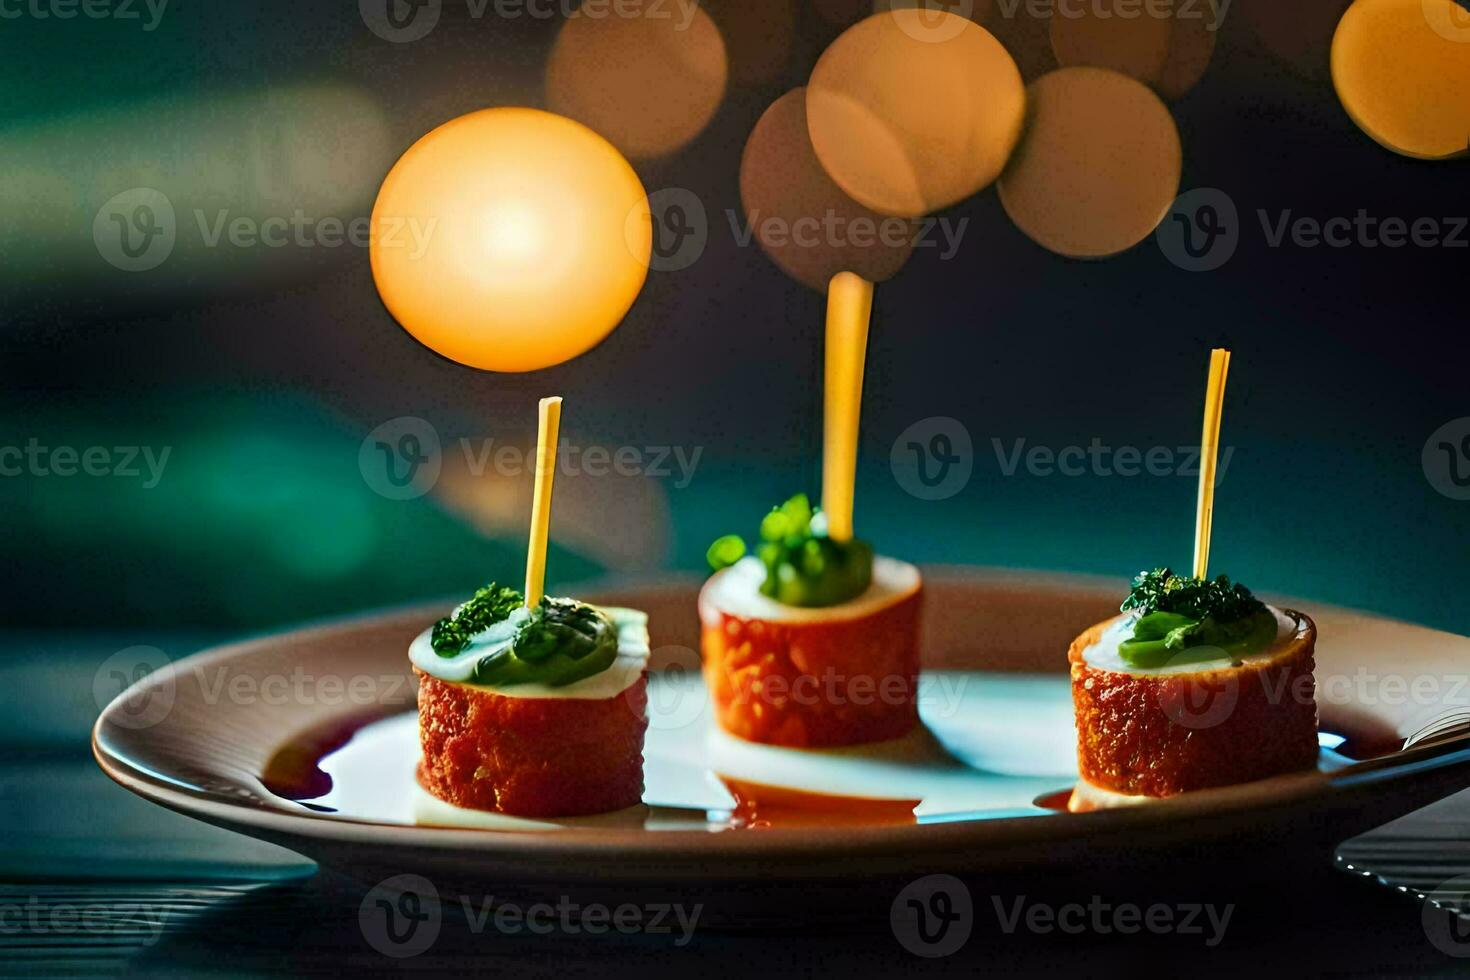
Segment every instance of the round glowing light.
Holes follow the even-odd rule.
[[[372,218],[371,265],[378,290],[389,311],[411,335],[438,353],[468,366],[502,372],[525,372],[555,365],[587,351],[610,333],[628,311],[645,281],[652,247],[652,226],[644,189],[632,168],[611,144],[581,124],[547,112],[522,108],[495,108],[468,114],[439,127],[416,142],[393,167],[381,187]]]
[[[813,71],[807,91],[808,126],[814,150],[823,167],[844,192],[863,205],[882,213],[913,218],[954,204],[990,184],[1002,170],[1021,133],[1025,115],[1025,89],[1017,67],[998,40],[975,22],[944,11],[901,9],[868,17],[841,34],[820,58]]]
[[[1105,257],[1123,251],[1149,235],[1168,212],[1178,192],[1182,163],[1181,143],[1173,118],[1158,96],[1142,84],[1120,73],[1080,66],[1052,72],[1030,85],[1031,120],[1027,131],[998,187],[1004,210],[1025,234],[1049,250],[1071,257]]]
[[[825,292],[833,275],[849,270],[871,281],[882,281],[894,275],[910,257],[918,230],[916,221],[879,214],[853,201],[827,176],[812,150],[808,134],[805,89],[797,88],[777,99],[760,118],[747,141],[741,161],[740,182],[742,204],[750,227],[762,248],[784,272],[812,288]]]
[[[556,39],[547,69],[547,97],[550,108],[590,126],[631,157],[645,159],[672,153],[693,139],[711,120],[725,92],[729,69],[724,41],[713,19],[696,4],[669,3],[653,0],[618,0],[615,8],[592,14],[592,7],[581,9],[566,21]]]
[[[1059,66],[1090,66],[1114,70],[1146,83],[1168,98],[1181,97],[1201,79],[1213,55],[1218,20],[1213,19],[1206,8],[1170,8],[1164,17],[1145,11],[1134,17],[1122,17],[1117,11],[1097,6],[1084,7],[1050,19],[1050,41]]]
[[[1470,149],[1470,12],[1452,0],[1356,0],[1343,17],[1333,38],[1331,58],[1332,79],[1344,108],[1359,127],[1380,144],[1403,155],[1431,160],[1463,155]]]

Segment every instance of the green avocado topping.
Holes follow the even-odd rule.
[[[1178,576],[1166,567],[1138,574],[1120,610],[1137,612],[1130,636],[1119,645],[1119,656],[1129,665],[1148,669],[1168,664],[1214,659],[1223,654],[1238,657],[1266,650],[1275,641],[1277,626],[1275,615],[1246,588],[1223,575],[1211,580]]]
[[[761,593],[785,604],[800,607],[829,607],[849,601],[867,591],[872,579],[873,551],[867,544],[856,539],[838,543],[827,536],[824,519],[819,509],[812,507],[806,494],[797,494],[769,512],[761,522],[756,554],[767,569]],[[738,561],[746,552],[745,542],[736,535],[727,535],[714,542],[706,554],[712,568],[717,571]]]
[[[618,629],[607,614],[594,606],[569,599],[544,598],[536,607],[526,610],[521,592],[492,583],[479,591],[450,617],[440,620],[433,629],[430,642],[436,654],[447,659],[458,656],[479,639],[487,650],[475,667],[471,683],[498,686],[534,683],[555,687],[564,686],[609,669],[618,654]]]

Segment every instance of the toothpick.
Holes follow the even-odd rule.
[[[525,583],[525,605],[533,608],[540,603],[544,593],[546,557],[553,486],[556,467],[562,397],[542,398],[539,403],[539,415],[535,478]]]
[[[1211,354],[1201,442],[1201,457],[1194,558],[1194,578],[1207,578],[1212,527],[1218,451],[1225,390],[1231,353],[1224,349],[1214,349]]]
[[[829,281],[826,334],[822,508],[826,516],[828,536],[835,541],[844,542],[852,539],[857,447],[865,360],[874,284],[850,272],[840,272]]]

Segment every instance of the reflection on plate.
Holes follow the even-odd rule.
[[[654,676],[650,690],[650,726],[646,743],[644,806],[589,817],[530,819],[454,807],[425,792],[413,777],[419,754],[416,714],[405,713],[367,723],[340,739],[297,739],[278,751],[276,759],[300,759],[319,747],[307,779],[286,778],[284,765],[267,765],[265,785],[283,799],[320,814],[381,823],[528,833],[573,829],[665,831],[763,829],[795,823],[805,827],[938,822],[1052,815],[1057,808],[1036,802],[1071,786],[1076,774],[1069,685],[1065,677],[942,671],[925,674],[919,695],[923,727],[900,739],[861,747],[824,750],[795,750],[747,742],[724,733],[713,722],[700,675],[678,671]],[[1325,732],[1320,769],[1331,771],[1351,762],[1334,751],[1345,739]]]

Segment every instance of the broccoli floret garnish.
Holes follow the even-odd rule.
[[[871,582],[873,559],[871,547],[856,539],[838,542],[827,536],[822,515],[805,494],[797,494],[766,514],[761,523],[756,554],[767,570],[760,592],[785,604],[803,607],[823,607],[841,604],[865,592]],[[746,552],[746,545],[740,537],[730,534],[715,541],[707,552],[707,559],[715,571],[738,561]]]
[[[453,656],[463,651],[469,644],[472,637],[494,624],[504,620],[517,608],[523,604],[524,598],[520,591],[493,582],[480,589],[451,616],[438,621],[433,628],[431,639],[432,649],[441,656]]]
[[[1122,611],[1139,610],[1144,614],[1159,612],[1173,613],[1198,621],[1209,618],[1220,624],[1243,620],[1264,610],[1266,605],[1241,584],[1233,584],[1225,574],[1211,580],[1178,576],[1166,567],[1143,572],[1134,579],[1130,593],[1121,606]]]

